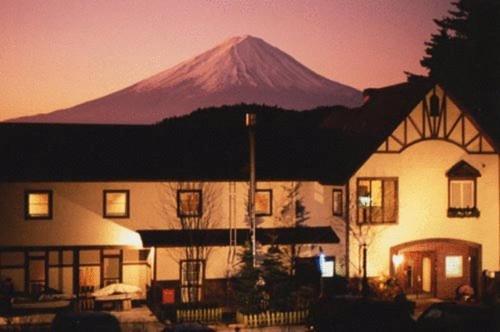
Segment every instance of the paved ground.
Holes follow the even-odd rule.
[[[123,332],[135,331],[148,332],[152,332],[163,331],[165,326],[159,322],[149,309],[145,306],[134,308],[124,311],[110,311],[111,314],[118,318]],[[56,314],[33,314],[31,315],[27,315],[11,317],[10,318],[0,317],[0,332],[3,329],[9,329],[10,324],[25,330],[29,325],[34,328],[38,326],[40,330],[46,330],[50,325],[55,315]]]

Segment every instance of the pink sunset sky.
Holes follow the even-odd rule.
[[[424,43],[437,28],[431,19],[443,17],[451,7],[450,0],[319,0],[230,1],[186,0],[110,1],[68,0],[52,1],[1,0],[0,6],[0,120],[65,108],[96,98],[125,87],[205,51],[232,36],[249,34],[261,38],[289,54],[308,67],[327,78],[361,89],[397,83],[406,80],[403,71],[426,74],[418,62],[424,54]]]

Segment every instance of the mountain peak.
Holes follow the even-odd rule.
[[[35,119],[42,122],[111,123],[129,123],[138,124],[155,122],[167,117],[186,114],[198,108],[228,104],[253,103],[275,105],[291,109],[310,109],[318,106],[331,105],[357,106],[361,104],[361,93],[355,89],[328,79],[312,71],[284,52],[260,38],[249,35],[244,35],[230,38],[201,54],[124,89],[98,99],[67,109],[53,112],[45,115],[16,120],[29,122]]]
[[[162,89],[183,85],[188,81],[207,92],[219,91],[234,87],[257,87],[274,90],[291,89],[295,88],[312,92],[334,82],[327,79],[315,73],[284,52],[261,39],[250,35],[245,35],[230,38],[211,49],[191,59],[140,82],[136,86],[136,91],[144,91]]]

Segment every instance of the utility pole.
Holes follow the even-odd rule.
[[[255,174],[255,136],[256,114],[252,113],[247,113],[245,119],[246,127],[248,128],[249,138],[249,154],[250,174],[249,197],[249,213],[251,232],[251,242],[252,252],[253,266],[256,267],[256,228],[255,205],[256,179]]]

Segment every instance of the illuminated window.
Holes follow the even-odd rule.
[[[462,256],[446,256],[445,259],[445,274],[446,278],[453,278],[462,277],[463,275],[463,260]]]
[[[201,300],[201,294],[203,279],[203,260],[185,260],[181,262],[181,294],[182,302],[197,302]]]
[[[103,194],[104,200],[103,204],[104,208],[103,215],[107,218],[129,218],[129,190],[105,190]]]
[[[319,257],[319,267],[321,275],[321,277],[326,278],[334,277],[335,275],[335,258],[330,256],[326,257],[322,252]]]
[[[450,198],[449,207],[452,208],[462,209],[471,208],[475,207],[475,203],[474,199],[475,193],[475,187],[474,180],[457,180],[451,179],[449,184],[450,188]]]
[[[52,219],[52,191],[46,190],[42,191],[27,191],[25,194],[25,219]]]
[[[476,169],[466,162],[462,160],[453,166],[446,174],[448,178],[448,217],[479,217],[479,211],[477,208],[476,195],[477,183],[476,179],[482,175]]]
[[[200,217],[202,214],[202,190],[177,190],[177,211],[178,217]]]
[[[332,199],[332,203],[333,215],[336,216],[342,216],[343,214],[343,194],[342,190],[338,189],[333,189]]]
[[[357,197],[358,201],[357,218],[358,223],[382,224],[385,223],[396,223],[398,216],[398,182],[396,178],[359,178],[357,181]]]
[[[121,279],[121,271],[120,256],[103,256],[102,265],[103,277],[102,283],[104,287],[111,284],[120,283]]]
[[[270,189],[257,189],[255,193],[255,212],[256,216],[271,216],[272,214],[272,190]]]

